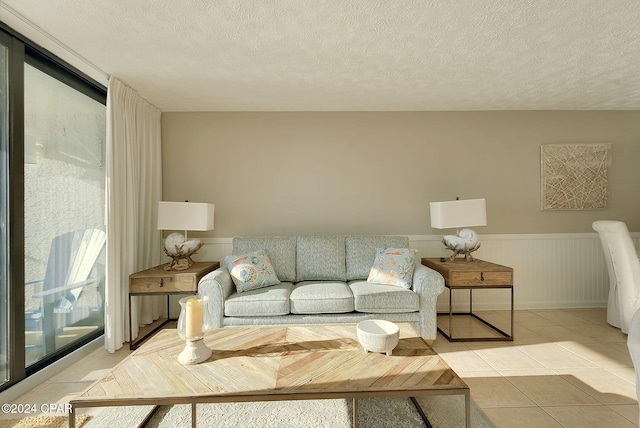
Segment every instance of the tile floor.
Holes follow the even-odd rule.
[[[634,369],[626,346],[626,335],[606,323],[604,309],[568,309],[564,310],[523,310],[515,312],[515,342],[449,342],[440,335],[433,346],[456,372],[470,385],[472,398],[499,427],[605,427],[609,428],[638,426],[638,407],[636,398]],[[67,403],[71,397],[102,376],[130,352],[127,347],[113,354],[100,350],[60,373],[17,400],[16,403]],[[509,332],[508,311],[481,312],[484,318]],[[454,325],[461,334],[476,334],[484,328],[459,316]],[[96,414],[100,409],[91,409],[90,413]]]
[[[449,342],[440,334],[432,346],[470,386],[472,398],[498,427],[638,427],[638,409],[635,387],[635,374],[626,344],[627,336],[606,323],[606,309],[567,309],[563,310],[539,310],[515,311],[514,342]],[[465,317],[454,317],[453,329],[455,336],[486,335],[486,327]],[[510,332],[509,311],[478,312],[485,319],[505,331]]]

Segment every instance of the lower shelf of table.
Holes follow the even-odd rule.
[[[513,341],[513,330],[509,333],[484,318],[474,313],[465,312],[451,313],[451,329],[449,326],[450,313],[438,313],[437,322],[437,330],[450,342],[475,341]],[[507,319],[503,322],[507,324],[511,321]]]

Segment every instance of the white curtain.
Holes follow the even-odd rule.
[[[147,324],[161,315],[164,301],[161,297],[134,298],[131,314],[132,321],[129,327],[128,280],[129,274],[158,265],[162,262],[161,245],[161,232],[157,230],[157,206],[162,196],[161,159],[161,111],[142,98],[132,89],[111,76],[107,98],[107,265],[105,299],[105,348],[112,353],[129,341],[129,328],[133,329],[133,338],[137,337],[139,324]]]

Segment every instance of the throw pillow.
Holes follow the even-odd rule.
[[[405,248],[377,248],[375,260],[368,277],[367,282],[381,284],[397,286],[407,289],[411,288],[417,250]]]
[[[280,282],[268,256],[264,250],[262,250],[240,255],[227,256],[225,259],[230,274],[238,292],[243,292],[279,284]]]

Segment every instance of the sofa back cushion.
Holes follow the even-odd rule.
[[[355,280],[366,280],[368,277],[374,262],[377,248],[386,248],[390,247],[397,248],[408,248],[409,244],[409,239],[405,236],[368,236],[350,236],[346,237],[346,272],[348,281]]]
[[[345,236],[330,235],[328,236],[297,236],[297,245],[296,282],[312,280],[327,281],[346,281],[345,246]]]
[[[279,280],[285,282],[294,282],[296,279],[296,236],[289,237],[237,237],[233,239],[233,255],[250,253],[256,251],[265,250],[271,261],[272,265]]]

